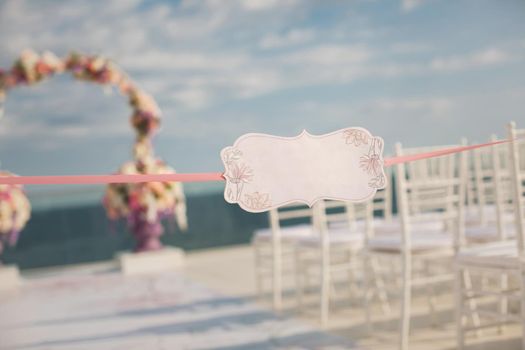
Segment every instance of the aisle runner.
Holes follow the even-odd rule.
[[[92,268],[68,268],[54,275],[30,279],[18,296],[0,298],[0,349],[168,349],[207,349],[211,350],[242,349],[351,349],[355,346],[345,339],[329,335],[292,319],[277,316],[244,299],[224,297],[175,273],[169,273],[155,276],[126,278],[115,272],[99,271]]]

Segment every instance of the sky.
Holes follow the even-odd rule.
[[[180,172],[223,171],[218,152],[246,132],[270,133],[281,136],[295,136],[305,129],[315,135],[353,126],[360,126],[385,139],[387,153],[391,152],[396,141],[407,147],[456,144],[464,136],[471,142],[483,142],[493,133],[505,137],[505,124],[512,119],[525,126],[525,0],[471,0],[449,1],[440,0],[310,1],[288,0],[118,1],[0,1],[0,67],[9,68],[23,49],[50,50],[62,56],[71,51],[104,55],[114,60],[144,89],[154,96],[163,113],[162,129],[155,138],[156,154]],[[21,87],[8,93],[4,115],[0,121],[0,164],[2,169],[25,175],[80,174],[102,174],[114,172],[122,163],[130,159],[134,135],[129,123],[130,110],[124,98],[95,84],[74,81],[64,74],[33,87]],[[218,184],[188,185],[188,191],[217,190]]]

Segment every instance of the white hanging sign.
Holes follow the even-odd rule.
[[[251,212],[262,212],[294,202],[302,202],[311,206],[318,200],[327,199],[357,202],[365,201],[373,197],[378,189],[385,188],[386,178],[383,168],[383,140],[363,128],[353,127],[318,136],[304,131],[296,137],[281,137],[263,134],[246,134],[237,139],[234,145],[223,149],[221,155],[225,168],[224,176],[226,180],[224,196],[227,202],[239,204],[244,210]]]

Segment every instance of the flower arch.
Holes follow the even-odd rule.
[[[130,122],[136,134],[133,150],[134,160],[126,163],[119,169],[117,173],[132,174],[157,174],[174,173],[173,169],[168,166],[161,160],[155,157],[151,139],[160,126],[160,110],[153,98],[137,86],[122,69],[109,59],[99,56],[72,53],[61,59],[49,51],[39,54],[26,49],[9,70],[0,70],[0,105],[4,101],[9,90],[19,86],[30,86],[57,74],[69,72],[75,79],[115,87],[127,98],[132,111]],[[136,251],[157,249],[161,247],[159,236],[164,232],[160,221],[167,216],[174,215],[180,229],[186,229],[186,211],[184,194],[181,183],[167,182],[153,182],[136,184],[111,184],[107,186],[103,201],[109,219],[126,219],[130,229],[138,241]],[[29,218],[30,207],[22,188],[13,186],[0,189],[0,246],[2,240],[14,243],[19,232],[24,226]],[[28,205],[10,205],[11,211],[2,210],[7,199],[15,196]]]

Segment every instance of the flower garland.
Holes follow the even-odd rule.
[[[116,65],[109,59],[99,56],[92,56],[72,53],[62,59],[50,52],[45,52],[41,55],[27,49],[21,55],[10,70],[4,71],[0,69],[0,104],[5,98],[8,90],[21,85],[33,85],[56,74],[68,71],[77,79],[107,86],[116,86],[122,95],[126,96],[132,109],[130,121],[136,133],[136,139],[133,150],[135,161],[124,164],[117,173],[130,174],[157,174],[174,173],[174,171],[154,156],[151,139],[160,126],[160,111],[153,98],[142,90]],[[186,229],[185,201],[182,184],[171,182],[169,183],[115,184],[108,185],[103,201],[107,214],[110,219],[126,218],[131,227],[139,219],[150,223],[157,222],[168,215],[174,215],[180,228]],[[0,228],[3,224],[1,217]]]
[[[126,217],[132,222],[140,219],[144,219],[149,222],[154,222],[161,218],[167,217],[175,214],[179,227],[184,230],[187,228],[186,213],[185,206],[177,205],[179,200],[184,199],[184,194],[179,183],[171,182],[150,182],[146,183],[114,184],[107,187],[106,193],[104,199],[104,204],[109,218],[114,219]],[[124,164],[118,171],[119,174],[165,174],[174,173],[174,170],[159,159],[150,158],[145,162],[129,162]]]
[[[55,74],[70,71],[76,79],[93,82],[99,84],[116,86],[123,95],[127,96],[133,111],[131,118],[131,123],[137,134],[137,141],[144,142],[151,137],[160,125],[160,111],[152,97],[137,87],[125,73],[109,59],[99,56],[90,56],[73,53],[61,59],[49,51],[39,55],[33,51],[25,50],[9,71],[0,70],[0,99],[5,99],[6,91],[20,85],[33,85]]]
[[[0,254],[3,249],[3,243],[8,243],[10,246],[16,244],[20,232],[24,227],[30,217],[30,213],[31,209],[30,204],[21,186],[11,185],[0,185]],[[0,172],[0,176],[12,176],[13,174],[6,172]]]

